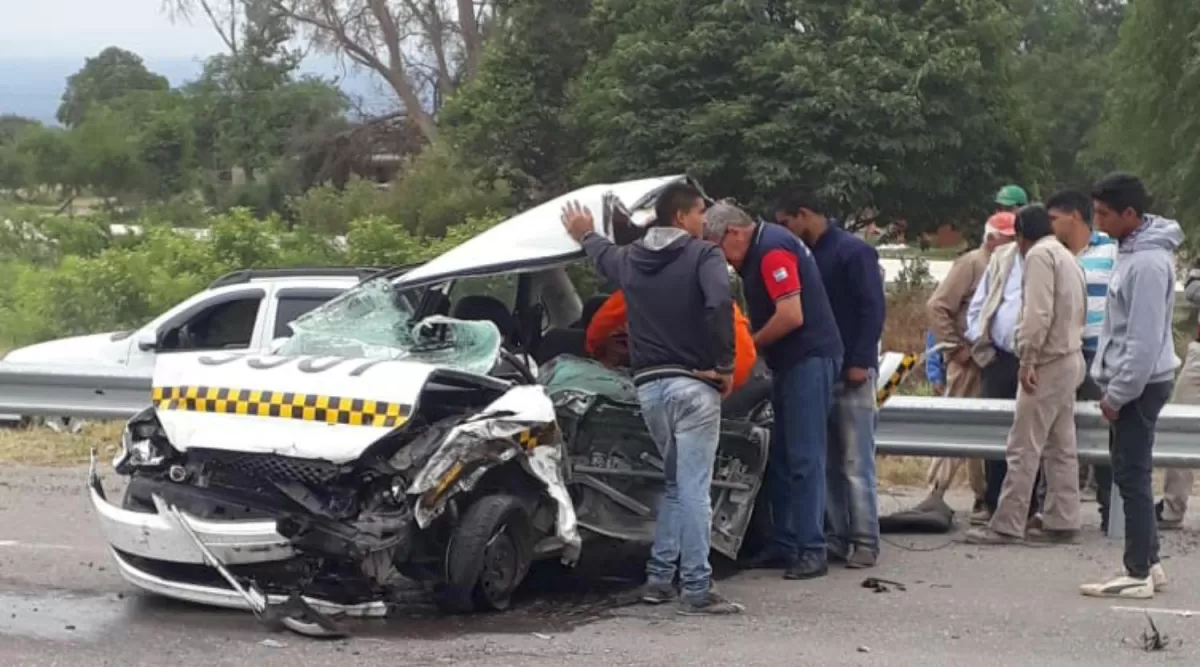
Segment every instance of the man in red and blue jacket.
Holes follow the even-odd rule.
[[[773,518],[773,545],[749,560],[749,567],[783,567],[787,579],[808,579],[824,575],[828,569],[824,526],[826,493],[827,421],[832,410],[834,381],[840,374],[843,352],[842,340],[817,266],[810,251],[788,229],[772,223],[755,221],[732,204],[716,203],[705,212],[705,238],[721,245],[726,257],[741,276],[755,343],[773,376],[774,429],[767,472],[767,491]]]
[[[877,422],[876,383],[878,375],[878,354],[886,313],[886,303],[878,253],[871,245],[841,228],[831,225],[821,202],[812,191],[796,189],[783,194],[775,209],[776,220],[798,236],[811,250],[827,292],[838,331],[845,346],[843,371],[834,388],[834,408],[829,421],[829,458],[827,485],[828,548],[830,558],[856,568],[873,567],[878,559],[879,545],[875,460],[875,430]]]

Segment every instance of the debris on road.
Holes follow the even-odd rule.
[[[1149,624],[1149,631],[1144,630],[1140,638],[1143,651],[1147,652],[1160,651],[1164,650],[1169,647],[1170,640],[1169,636],[1161,633],[1157,627],[1149,613],[1146,613],[1146,617]],[[1183,644],[1180,640],[1179,644]]]
[[[273,639],[265,639],[260,642],[260,645],[271,648],[286,648],[287,644]]]
[[[903,592],[907,590],[905,584],[899,582],[873,577],[869,577],[864,579],[861,585],[864,588],[872,589],[876,593],[883,593],[890,592],[892,587]]]

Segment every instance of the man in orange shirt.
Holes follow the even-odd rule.
[[[587,328],[585,347],[587,354],[611,367],[628,360],[627,341],[624,336],[627,317],[627,307],[623,292],[618,290],[613,292],[593,316]],[[735,363],[733,379],[734,391],[748,381],[758,358],[748,320],[736,303],[734,303]]]

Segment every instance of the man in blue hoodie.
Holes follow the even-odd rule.
[[[853,568],[873,567],[878,559],[879,545],[874,437],[877,420],[876,388],[879,346],[886,314],[886,301],[877,251],[868,243],[841,228],[831,226],[824,207],[813,191],[793,190],[784,194],[776,204],[775,220],[796,234],[811,250],[828,298],[844,348],[843,370],[834,387],[834,407],[829,422],[829,457],[827,465],[827,538],[830,558]]]
[[[595,232],[591,213],[574,202],[564,209],[563,222],[569,234],[581,245],[601,276],[617,285],[625,294],[631,367],[644,419],[665,463],[665,490],[656,521],[654,544],[647,566],[647,580],[641,599],[654,605],[676,598],[673,582],[678,568],[681,584],[679,613],[686,615],[720,615],[740,613],[744,608],[719,596],[712,588],[709,559],[711,523],[710,485],[720,433],[722,398],[732,390],[734,363],[733,301],[726,261],[717,246],[700,240],[704,224],[704,202],[701,193],[689,184],[675,183],[667,186],[657,198],[654,223],[642,239],[621,248]]]
[[[1152,453],[1156,420],[1171,394],[1178,359],[1174,353],[1172,322],[1175,297],[1175,253],[1185,237],[1178,222],[1145,213],[1148,197],[1140,179],[1120,172],[1103,179],[1092,190],[1096,226],[1119,242],[1118,257],[1109,283],[1104,320],[1091,373],[1102,390],[1101,409],[1110,426],[1110,450],[1114,477],[1125,506],[1124,575],[1080,587],[1082,594],[1095,597],[1148,599],[1166,583],[1165,574],[1159,560],[1159,544],[1152,486]]]

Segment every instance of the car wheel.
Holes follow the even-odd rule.
[[[505,610],[510,606],[511,597],[528,572],[531,560],[531,525],[526,510],[517,498],[509,495],[489,495],[471,505],[456,528],[447,547],[445,583],[437,597],[439,607],[452,613],[468,613],[472,611]]]

